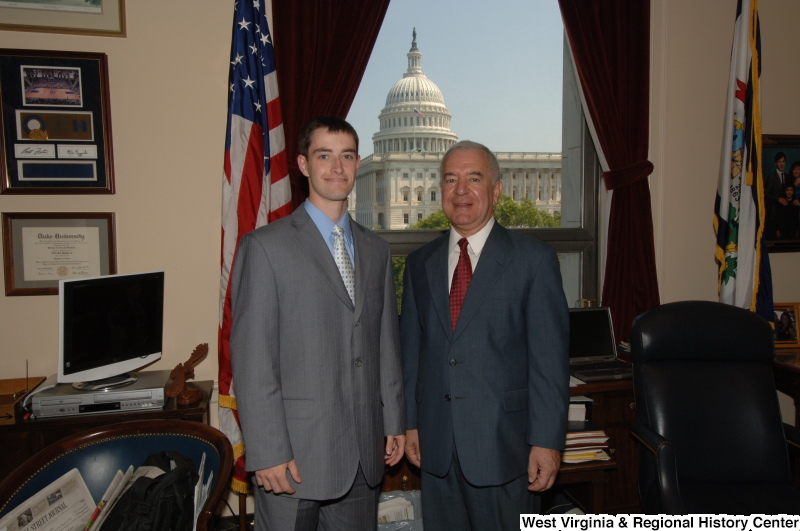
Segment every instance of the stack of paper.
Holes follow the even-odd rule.
[[[610,458],[607,452],[608,446],[608,437],[603,430],[587,422],[573,422],[568,422],[568,432],[566,438],[566,448],[562,455],[562,462],[567,463],[577,463],[598,460],[609,460]]]
[[[386,523],[404,520],[414,520],[414,510],[411,502],[401,497],[396,497],[387,500],[381,501],[378,507],[378,523]]]

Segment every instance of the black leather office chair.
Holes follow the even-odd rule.
[[[130,464],[137,468],[149,455],[165,450],[179,451],[199,466],[201,457],[205,452],[204,481],[208,479],[210,470],[214,473],[213,483],[207,500],[198,519],[196,530],[206,530],[223,495],[227,491],[233,464],[233,454],[230,442],[221,431],[199,422],[176,420],[147,420],[117,423],[90,430],[67,437],[39,451],[0,481],[0,518],[7,513],[73,468],[78,468],[95,502],[99,502],[117,470],[125,471]]]
[[[686,301],[666,304],[638,316],[633,323],[631,341],[636,412],[633,434],[640,444],[639,493],[645,513],[689,514],[800,514],[800,491],[793,487],[787,440],[797,448],[799,439],[797,430],[782,423],[772,369],[774,350],[772,329],[766,321],[752,312],[726,304],[704,301]]]

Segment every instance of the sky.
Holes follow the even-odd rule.
[[[412,31],[416,27],[418,48],[422,53],[422,70],[442,91],[445,103],[453,117],[451,127],[461,140],[473,140],[484,144],[494,151],[520,151],[561,152],[561,139],[563,26],[556,0],[455,0],[391,0],[389,7],[358,92],[347,118],[359,133],[361,157],[372,154],[372,137],[379,129],[378,117],[390,89],[405,73],[408,65],[407,54],[411,47]]]

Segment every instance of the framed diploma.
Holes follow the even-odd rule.
[[[120,37],[126,37],[125,10],[125,0],[0,0],[0,30],[25,31]]]
[[[2,107],[0,134],[0,194],[114,194],[114,182],[107,58],[105,54],[94,53],[0,49],[0,103]]]
[[[2,213],[3,235],[5,290],[6,295],[52,295],[58,293],[58,281],[63,279],[102,276],[116,273],[116,259],[114,213]]]

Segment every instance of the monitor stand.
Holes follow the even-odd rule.
[[[129,385],[137,381],[138,378],[135,373],[124,373],[120,375],[108,378],[85,382],[77,382],[72,384],[72,387],[77,390],[84,391],[105,391]]]

